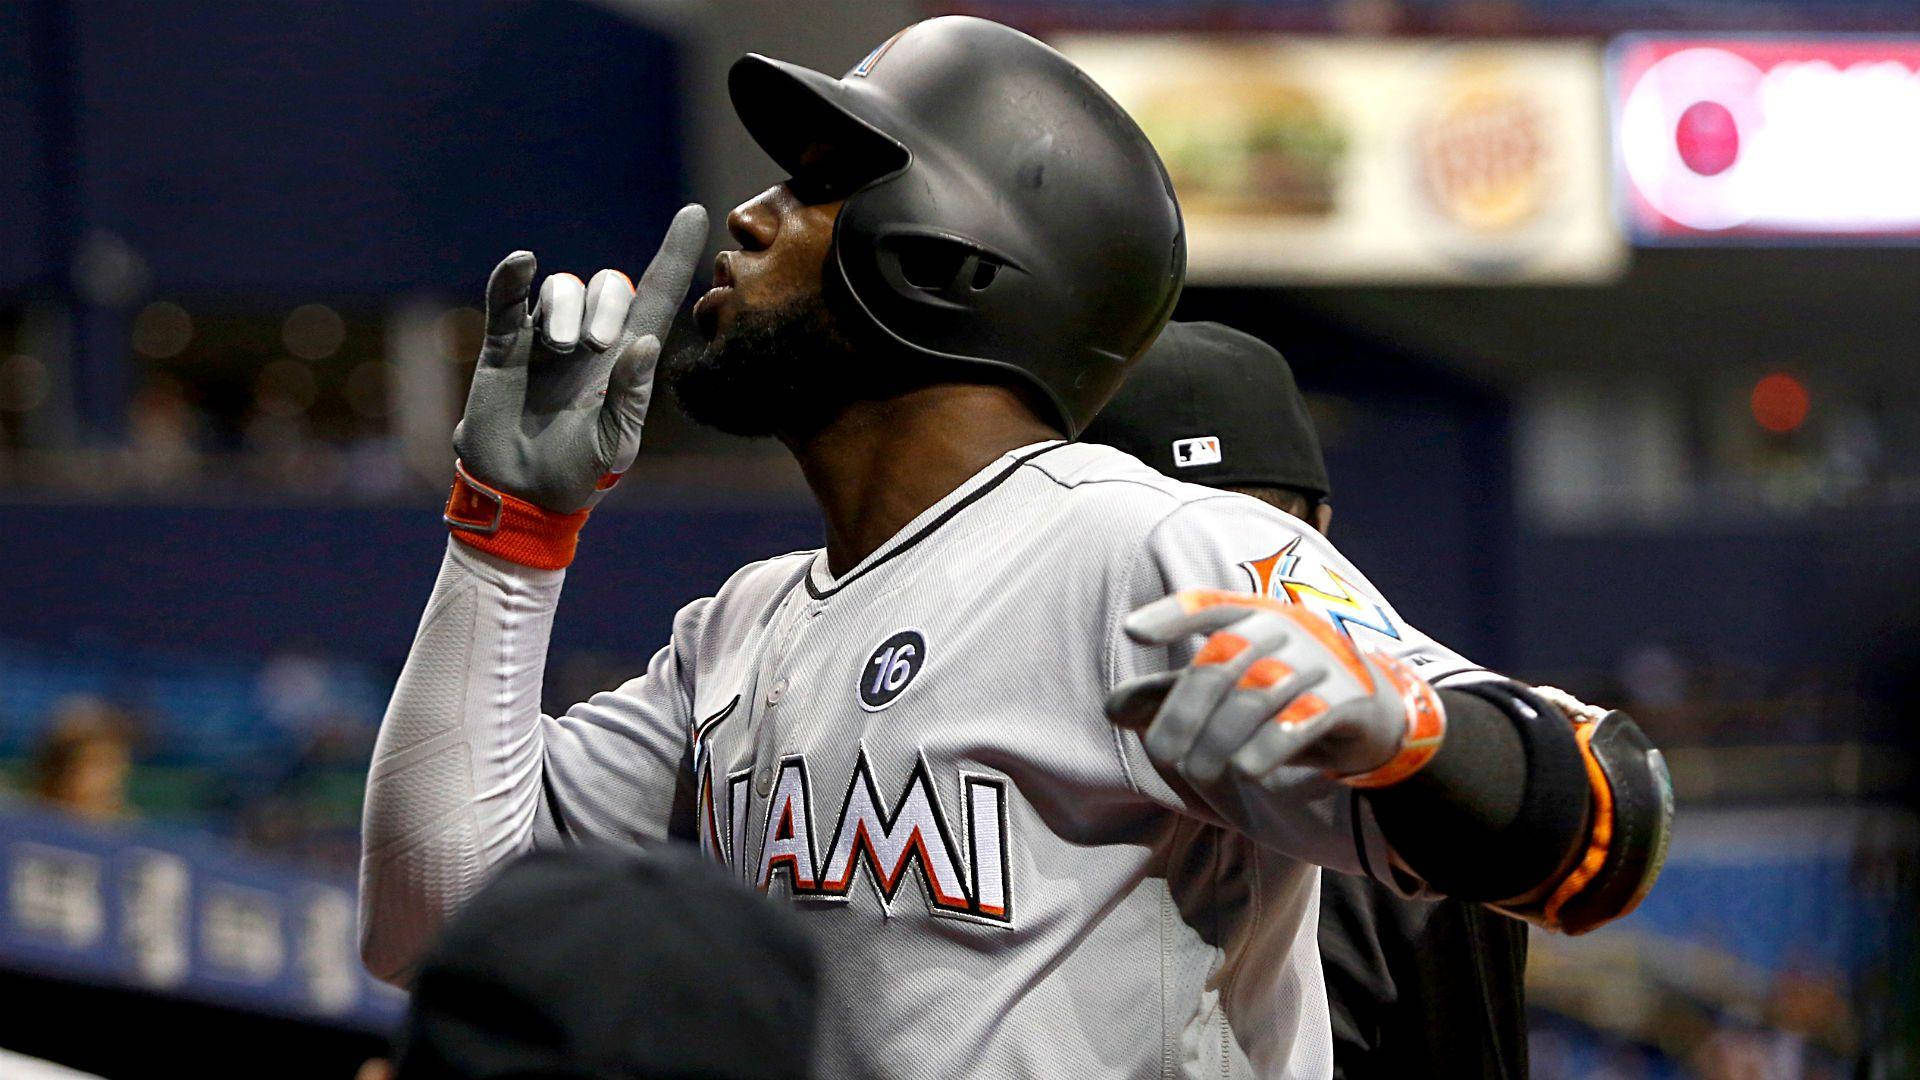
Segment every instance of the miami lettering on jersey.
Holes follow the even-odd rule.
[[[1240,567],[1248,576],[1252,591],[1257,595],[1302,605],[1326,618],[1352,639],[1354,627],[1362,627],[1394,640],[1401,640],[1401,632],[1385,606],[1362,593],[1331,567],[1317,563],[1323,582],[1312,581],[1304,571],[1298,549],[1302,538],[1295,537],[1279,550],[1265,557],[1240,563]]]
[[[793,896],[845,901],[863,867],[889,911],[911,867],[918,866],[930,914],[1011,926],[1009,822],[1004,778],[961,773],[966,847],[959,846],[924,759],[918,759],[897,799],[883,800],[863,746],[839,808],[839,813],[822,856],[806,756],[785,757],[755,830],[750,768],[726,776],[723,796],[718,794],[706,737],[733,710],[732,705],[696,727],[694,744],[701,846],[711,857],[738,870],[751,837],[760,841],[751,881],[764,892],[777,874],[785,875]]]

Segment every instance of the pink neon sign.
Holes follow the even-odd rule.
[[[1611,52],[1615,144],[1624,214],[1636,233],[1649,239],[1762,238],[1901,238],[1920,241],[1920,38],[1635,38],[1617,41]]]

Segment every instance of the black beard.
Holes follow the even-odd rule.
[[[864,368],[852,343],[841,333],[822,296],[817,295],[772,309],[739,311],[725,331],[708,342],[691,341],[662,363],[662,376],[690,420],[736,436],[803,436],[819,429],[853,400],[890,389],[894,379],[863,379]]]

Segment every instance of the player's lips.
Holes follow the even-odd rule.
[[[716,256],[713,277],[713,286],[695,303],[692,313],[696,324],[707,336],[712,336],[717,327],[719,308],[731,294],[733,283],[731,256],[736,253],[724,250]]]
[[[692,313],[696,326],[710,338],[717,328],[720,307],[732,294],[734,288],[730,285],[716,285],[700,297],[693,306]]]

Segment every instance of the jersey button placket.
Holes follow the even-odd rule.
[[[769,762],[794,750],[786,745],[787,727],[780,722],[779,705],[786,693],[789,681],[785,675],[779,674],[790,651],[800,625],[807,620],[801,605],[791,602],[781,613],[774,641],[763,662],[761,682],[772,681],[761,697],[759,725],[765,735],[763,763],[755,778],[755,789],[762,799],[770,795],[774,782],[774,770]]]
[[[784,694],[786,683],[784,676],[776,678],[791,643],[793,626],[798,622],[796,602],[790,596],[775,617],[773,638],[761,661],[756,684],[768,686],[759,696],[760,707],[755,711],[757,769],[754,778],[754,790],[761,799],[769,797],[774,786],[775,772],[773,763],[786,753],[784,732],[778,721],[777,705]]]

